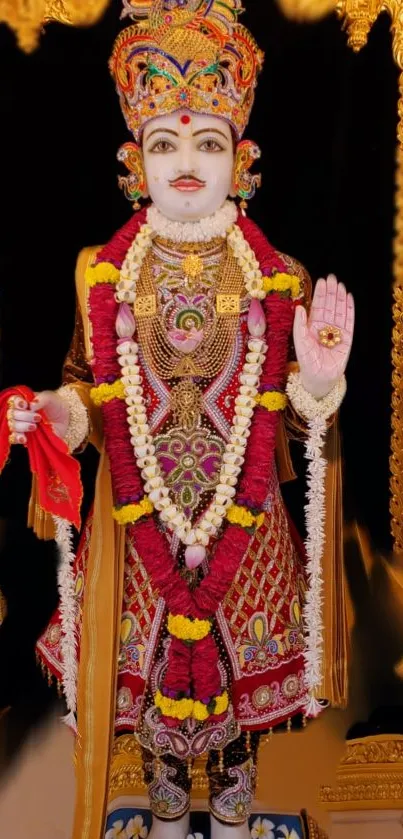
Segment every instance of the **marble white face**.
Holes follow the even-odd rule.
[[[231,191],[234,161],[234,146],[230,126],[225,120],[212,116],[197,115],[185,110],[181,110],[171,115],[158,117],[148,123],[144,131],[143,140],[143,152],[148,191],[153,202],[166,217],[174,221],[185,222],[195,221],[213,214],[223,205]]]

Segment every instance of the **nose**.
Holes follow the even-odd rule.
[[[196,174],[197,166],[197,162],[195,153],[193,149],[191,139],[187,140],[183,140],[182,143],[181,153],[180,168],[179,170],[180,174]]]

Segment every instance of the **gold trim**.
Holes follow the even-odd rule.
[[[304,819],[305,817],[308,833],[305,839],[329,839],[328,834],[324,830],[320,828],[317,822],[305,811],[303,811],[302,815]],[[304,829],[304,836],[306,831]]]
[[[394,549],[397,554],[403,554],[403,72],[399,75],[398,129],[398,138],[396,180],[396,208],[394,254],[394,290],[392,344],[392,429],[390,467],[391,475],[391,501],[390,505],[391,517],[391,529],[394,541]],[[403,10],[401,7],[399,19],[399,30],[394,32],[393,45],[394,57],[401,70],[403,69]]]

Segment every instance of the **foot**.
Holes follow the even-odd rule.
[[[212,815],[210,816],[211,824],[211,839],[250,839],[250,832],[248,823],[244,823],[243,825],[226,825],[222,824]]]
[[[163,821],[154,816],[153,819],[151,831],[149,835],[149,839],[186,839],[189,833],[190,821],[189,813],[187,813],[179,821]]]

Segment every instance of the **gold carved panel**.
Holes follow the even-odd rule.
[[[337,781],[335,786],[323,786],[321,790],[321,801],[333,810],[388,809],[402,808],[403,804],[403,737],[379,735],[361,740],[354,740],[347,743],[345,755],[341,762],[337,772]]]

